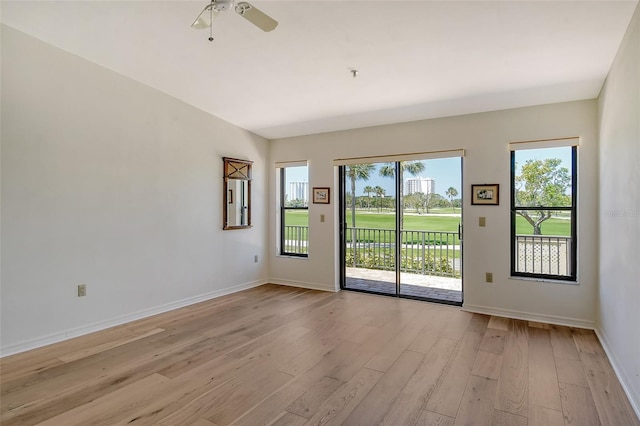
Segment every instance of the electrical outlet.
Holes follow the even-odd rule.
[[[493,281],[493,274],[491,272],[487,272],[486,274],[485,272],[485,281],[488,283],[492,283]]]
[[[259,259],[259,257],[260,256],[256,255],[254,257],[254,263],[258,263]]]
[[[486,225],[486,217],[479,217],[479,226],[481,227],[485,227]]]
[[[79,284],[77,288],[77,293],[78,297],[82,297],[86,296],[86,284]]]

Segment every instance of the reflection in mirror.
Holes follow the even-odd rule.
[[[229,180],[228,184],[227,217],[227,224],[233,226],[248,226],[248,181],[244,180],[235,179],[233,180]]]
[[[253,162],[249,161],[224,157],[224,188],[225,200],[223,212],[223,229],[236,229],[247,228],[251,226],[251,170]]]

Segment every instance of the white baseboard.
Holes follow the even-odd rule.
[[[289,280],[285,279],[271,278],[269,281],[270,283],[275,284],[287,286],[304,288],[322,291],[334,292],[338,291],[333,286],[329,286],[325,284],[321,284],[301,281],[295,280]]]
[[[465,304],[463,303],[462,309],[469,312],[485,314],[522,320],[538,322],[594,330],[595,328],[595,322],[593,321],[568,317],[557,316],[540,314],[520,311],[516,311],[484,306]]]
[[[605,333],[598,327],[595,328],[596,334],[602,345],[615,373],[622,386],[637,417],[640,419],[640,395],[638,395],[630,385],[631,379],[620,366],[620,362],[609,344]]]
[[[180,300],[140,311],[106,320],[96,322],[79,327],[73,328],[39,337],[26,340],[2,347],[0,351],[0,357],[4,357],[59,342],[130,322],[176,309],[255,287],[266,284],[269,280],[257,280],[231,287]]]

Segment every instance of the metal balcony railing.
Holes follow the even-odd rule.
[[[308,254],[308,226],[284,226],[284,242],[283,253],[294,254]]]
[[[459,277],[461,272],[461,247],[457,232],[424,231],[420,230],[403,230],[401,234],[401,247],[400,270],[404,272],[428,275]],[[516,272],[556,275],[567,275],[571,269],[571,238],[563,236],[550,236],[516,235]],[[395,270],[395,230],[371,228],[354,228],[348,227],[346,231],[346,264],[350,267],[385,270]],[[308,226],[285,226],[285,248],[288,253],[304,254],[308,253]]]
[[[516,253],[516,272],[539,274],[567,276],[571,270],[571,248],[572,242],[571,237],[563,236],[518,235],[517,234],[515,247]]]
[[[452,277],[459,277],[461,272],[460,251],[460,243],[457,232],[426,231],[418,230],[403,230],[400,234],[400,271],[405,272],[426,275],[434,275]],[[372,269],[395,270],[396,242],[395,230],[368,228],[346,228],[346,266]]]
[[[400,263],[401,272],[454,277],[459,277],[461,272],[460,251],[460,243],[457,232],[443,232],[414,230],[401,232]],[[361,268],[385,270],[395,270],[395,230],[370,228],[347,228],[346,235],[346,266]],[[285,226],[284,244],[287,252],[301,254],[307,253],[308,245],[308,226]]]

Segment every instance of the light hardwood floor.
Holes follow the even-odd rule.
[[[329,293],[271,285],[266,285],[1,360],[1,425],[207,425],[301,425],[305,424],[398,425],[640,425],[594,333],[590,331],[467,313],[453,307],[349,292]]]

